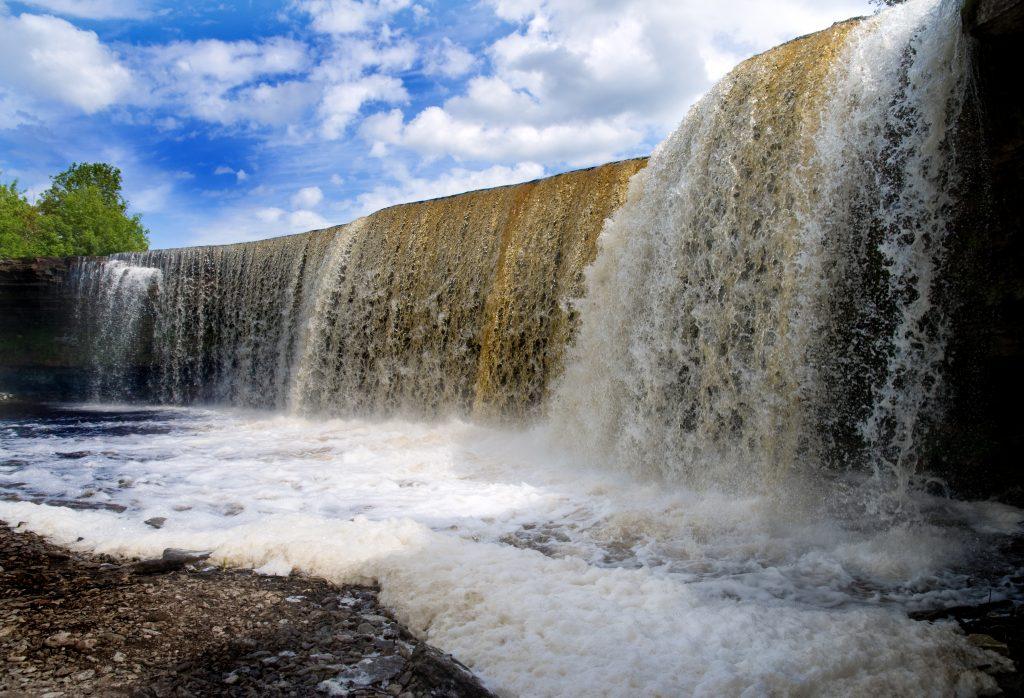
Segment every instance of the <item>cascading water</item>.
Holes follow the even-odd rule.
[[[598,259],[588,272],[580,333],[551,408],[552,419],[577,442],[588,445],[592,458],[687,481],[764,488],[790,471],[817,467],[824,462],[866,462],[905,487],[938,404],[946,329],[935,289],[960,187],[954,136],[967,90],[967,53],[956,3],[916,0],[858,24],[846,23],[754,58],[735,70],[693,109],[681,128],[657,149],[648,167],[633,179],[629,198],[601,234]]]
[[[949,309],[954,301],[946,241],[955,240],[962,197],[969,63],[954,1],[912,0],[872,18],[842,23],[744,62],[703,99],[648,163],[629,161],[534,182],[388,209],[338,228],[254,243],[81,260],[75,282],[101,396],[122,398],[135,374],[148,382],[134,396],[163,403],[213,402],[217,407],[87,406],[50,422],[26,420],[0,432],[0,488],[18,502],[0,501],[0,515],[76,545],[118,554],[157,555],[166,547],[212,549],[217,561],[281,574],[296,569],[338,581],[377,582],[400,620],[480,673],[489,686],[510,695],[970,695],[991,690],[1009,660],[971,644],[954,624],[916,622],[905,612],[1020,599],[1019,510],[994,502],[960,502],[909,486],[941,410]],[[444,417],[506,418],[501,429]],[[31,500],[96,508],[92,512],[36,505]],[[159,531],[143,523],[153,516],[167,520]]]
[[[838,463],[872,468],[890,491],[903,492],[939,410],[945,327],[936,289],[959,188],[955,130],[967,88],[967,54],[955,4],[916,0],[862,22],[847,22],[753,58],[736,69],[701,101],[634,180],[629,199],[605,228],[581,305],[583,323],[548,414],[572,443],[582,440],[593,459],[689,482],[769,487],[787,472]],[[116,370],[96,370],[98,394],[123,396],[130,349],[151,326],[148,397],[171,403],[198,401],[332,413],[521,414],[543,401],[574,328],[572,307],[602,219],[617,208],[626,179],[642,165],[632,161],[526,185],[397,207],[340,228],[250,244],[152,252],[82,263],[80,293],[96,356],[113,356]],[[105,312],[129,278],[161,276],[157,293]]]
[[[137,391],[140,376],[135,371],[141,356],[149,352],[152,339],[152,305],[155,297],[161,296],[162,272],[158,269],[129,263],[122,260],[107,260],[82,266],[72,280],[78,297],[90,300],[78,306],[78,323],[83,329],[93,387],[93,398],[124,398]]]
[[[101,282],[78,285],[88,333],[118,334],[141,313],[152,314],[153,354],[137,358],[151,374],[150,387],[139,396],[170,403],[207,402],[343,414],[407,412],[417,414],[474,413],[481,415],[527,412],[545,396],[547,379],[558,363],[574,320],[566,303],[581,293],[582,269],[593,259],[594,243],[603,220],[622,202],[627,181],[645,161],[631,160],[524,184],[391,208],[338,228],[253,243],[118,255],[111,260],[82,259],[77,276],[89,279],[114,279],[107,266],[159,269],[164,281],[151,303],[131,305],[125,312],[94,316],[87,309],[105,302],[107,291]]]

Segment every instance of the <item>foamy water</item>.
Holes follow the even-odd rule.
[[[954,625],[911,622],[904,611],[1015,597],[1005,564],[993,557],[1024,515],[1005,505],[921,498],[921,516],[898,527],[843,527],[840,512],[820,505],[819,485],[784,488],[809,493],[799,500],[691,492],[598,469],[552,447],[544,431],[504,432],[457,421],[440,424],[303,419],[259,413],[183,408],[145,410],[91,405],[61,416],[6,422],[0,443],[0,488],[24,499],[47,499],[51,503],[0,502],[0,517],[77,547],[125,555],[154,555],[167,546],[214,550],[216,561],[281,574],[299,570],[341,582],[378,581],[388,603],[411,628],[472,667],[492,689],[518,695],[644,695],[797,693],[976,692],[992,684],[975,666],[1006,662],[969,646]],[[72,500],[125,510],[73,510],[54,500]],[[168,518],[160,531],[142,523],[155,516]]]

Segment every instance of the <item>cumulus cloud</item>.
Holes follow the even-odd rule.
[[[21,109],[30,109],[29,102],[70,106],[88,114],[97,112],[126,98],[133,85],[133,76],[115,53],[102,43],[94,32],[82,30],[62,19],[50,16],[23,14],[18,16],[0,16],[0,87],[17,95]]]
[[[348,80],[361,76],[369,70],[378,70],[386,73],[406,70],[413,65],[419,53],[415,43],[407,39],[397,38],[382,41],[378,38],[356,37],[345,37],[334,41],[312,73],[312,78],[324,82],[332,82]]]
[[[159,104],[178,105],[192,116],[210,122],[228,125],[243,123],[278,126],[296,122],[317,99],[318,89],[301,78],[311,63],[305,44],[289,38],[273,37],[259,41],[225,41],[217,40],[181,41],[142,49],[134,56],[139,72],[147,76],[152,98]]]
[[[364,104],[377,101],[389,103],[404,102],[409,98],[401,80],[393,77],[379,74],[373,74],[348,82],[335,84],[325,88],[318,110],[320,121],[320,133],[326,140],[338,139],[355,117]]]
[[[743,57],[863,10],[861,0],[783,0],[769,5],[757,0],[737,0],[728,6],[697,1],[627,0],[600,3],[589,0],[488,0],[496,15],[517,26],[486,49],[491,70],[468,81],[461,93],[415,114],[396,131],[391,115],[368,128],[374,154],[385,152],[387,146],[404,146],[430,159],[447,155],[463,161],[512,163],[525,158],[541,162],[583,165],[650,148],[683,117],[688,106],[728,67]],[[425,71],[438,71],[444,46],[425,58]],[[470,71],[469,53],[450,64],[453,71]],[[387,134],[375,133],[386,124]]]
[[[686,0],[483,0],[458,7],[429,0],[292,0],[287,11],[302,21],[283,36],[244,40],[198,39],[158,44],[118,43],[115,50],[96,35],[55,16],[7,14],[0,0],[0,129],[29,124],[37,127],[123,105],[112,115],[80,123],[77,133],[111,134],[114,125],[147,125],[153,134],[188,146],[192,139],[242,133],[256,148],[250,153],[222,155],[224,161],[252,163],[254,174],[225,165],[216,171],[248,186],[218,188],[216,201],[227,212],[208,226],[188,222],[204,242],[263,237],[327,225],[317,210],[356,215],[396,203],[535,178],[552,171],[648,152],[682,119],[689,105],[732,65],[748,55],[866,9],[866,0],[731,0],[727,3]],[[155,3],[151,0],[27,0],[22,4],[66,17],[95,20],[152,16]],[[150,210],[159,210],[176,194],[167,177],[140,183],[134,194]],[[319,187],[296,188],[296,168],[325,187],[329,199],[344,192],[347,201],[326,201]],[[338,171],[339,163],[352,163],[353,172]],[[210,162],[206,152],[196,162]]]
[[[452,41],[449,37],[444,37],[441,43],[436,46],[426,55],[424,65],[424,72],[433,75],[439,75],[450,78],[460,77],[470,72],[477,62],[475,57],[468,50]]]
[[[543,125],[527,123],[490,125],[487,121],[460,118],[439,107],[431,107],[424,110],[401,129],[394,142],[432,158],[450,155],[460,160],[511,162],[524,158],[540,161],[566,162],[572,165],[584,165],[611,159],[624,148],[642,140],[645,133],[626,116],[604,119],[574,119]]]
[[[410,5],[410,0],[303,0],[298,3],[299,7],[312,18],[312,25],[315,30],[329,34],[349,34],[366,30],[373,23],[382,21]]]
[[[323,199],[323,194],[320,188],[316,186],[308,186],[300,189],[292,196],[291,201],[292,206],[297,209],[311,209],[316,207]]]

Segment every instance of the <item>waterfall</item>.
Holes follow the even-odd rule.
[[[120,364],[147,378],[135,397],[169,403],[200,402],[338,414],[476,415],[482,417],[530,413],[545,399],[548,380],[560,368],[562,351],[575,323],[572,302],[582,293],[583,268],[592,261],[601,224],[624,199],[628,180],[646,161],[635,159],[522,184],[393,207],[340,227],[252,243],[122,254],[109,259],[80,259],[75,275],[85,335],[128,338],[141,326],[151,348],[121,356]],[[113,282],[124,268],[163,279],[155,293],[109,313],[93,312],[107,303]],[[97,396],[122,398],[130,391],[121,374],[99,366],[93,377]],[[104,356],[104,341],[88,341],[92,356]]]
[[[694,107],[677,131],[658,147],[647,168],[633,179],[627,201],[601,233],[597,262],[588,270],[580,330],[550,409],[553,422],[575,444],[585,444],[590,458],[699,485],[708,482],[760,489],[791,473],[830,464],[869,466],[877,475],[905,488],[940,404],[946,325],[938,279],[944,264],[944,243],[955,222],[955,196],[961,187],[954,135],[968,87],[967,53],[957,3],[914,0],[860,22],[845,22],[742,63]]]
[[[765,488],[790,474],[842,467],[873,473],[898,508],[941,412],[949,294],[945,243],[957,223],[957,198],[965,195],[957,129],[968,88],[968,55],[955,1],[913,0],[870,18],[844,22],[747,60],[711,90],[645,164],[637,159],[523,184],[390,208],[338,228],[254,243],[142,253],[82,262],[81,303],[105,308],[130,278],[159,279],[153,291],[87,316],[102,347],[117,337],[113,371],[99,366],[101,393],[124,381],[132,345],[149,347],[135,355],[149,381],[142,397],[173,403],[199,401],[334,414],[471,415],[488,419],[545,415],[556,433],[591,460],[698,485]]]
[[[94,398],[129,398],[137,388],[140,378],[136,370],[140,356],[150,352],[149,324],[152,320],[152,297],[159,294],[163,276],[160,269],[132,264],[118,258],[81,265],[72,279],[76,295],[90,301],[78,305],[78,323],[83,329]]]

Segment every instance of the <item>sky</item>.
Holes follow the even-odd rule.
[[[867,0],[321,0],[213,2],[150,0],[0,0],[0,181],[16,179],[32,198],[48,187],[49,177],[76,161],[104,161],[122,168],[130,209],[141,214],[155,248],[252,240],[346,222],[389,205],[532,179],[613,160],[647,154],[682,120],[688,107],[738,61],[787,40],[874,9]]]

